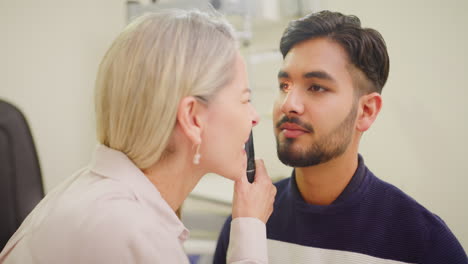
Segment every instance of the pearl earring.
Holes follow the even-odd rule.
[[[193,158],[193,162],[196,166],[197,165],[200,163],[201,154],[199,153],[200,145],[199,143],[197,146],[196,152]]]

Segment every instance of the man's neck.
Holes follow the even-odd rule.
[[[352,178],[358,166],[358,160],[357,149],[350,148],[340,156],[325,163],[309,167],[296,168],[295,171],[297,186],[303,198],[307,203],[317,205],[329,205],[336,200],[346,187]]]

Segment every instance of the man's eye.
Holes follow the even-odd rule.
[[[310,86],[309,90],[315,92],[323,92],[327,90],[327,89],[322,86],[318,85],[313,85],[311,86]]]

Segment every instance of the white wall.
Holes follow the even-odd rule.
[[[361,19],[364,26],[375,27],[384,35],[388,46],[391,61],[389,81],[383,91],[384,107],[381,115],[371,131],[363,138],[362,151],[370,168],[379,176],[401,188],[432,211],[442,217],[460,240],[465,249],[468,250],[468,138],[468,107],[466,103],[468,96],[468,15],[468,1],[462,0],[439,1],[435,0],[391,1],[373,1],[369,0],[353,1],[327,1],[329,8],[358,15]]]
[[[465,193],[468,186],[468,140],[462,135],[468,135],[468,108],[466,104],[468,84],[468,57],[467,50],[468,2],[464,0],[426,1],[321,0],[321,7],[358,15],[364,25],[378,29],[386,39],[391,59],[390,78],[383,92],[384,108],[376,123],[363,139],[361,150],[369,167],[379,176],[401,188],[443,218],[468,250],[468,197]],[[0,1],[0,97],[13,102],[23,110],[29,120],[39,153],[46,191],[88,162],[95,144],[92,93],[98,64],[112,40],[126,23],[124,0],[86,0],[74,1],[52,0],[35,1],[31,0]],[[277,51],[278,42],[286,21],[257,25],[253,45],[244,52],[250,62],[251,82],[255,89],[254,102],[262,116],[262,123],[255,129],[257,154],[265,159],[272,178],[288,176],[290,169],[277,162],[271,122],[271,103],[277,89],[276,74],[282,59]]]
[[[30,0],[18,0],[12,1],[0,0],[0,97],[17,105],[24,113],[29,121],[38,151],[46,190],[50,190],[55,185],[88,162],[95,144],[93,97],[93,89],[95,76],[99,62],[113,39],[125,24],[125,0],[87,0],[73,1],[51,0],[36,1]]]

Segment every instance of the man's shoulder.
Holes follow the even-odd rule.
[[[376,176],[372,174],[374,178],[374,183],[371,187],[370,194],[374,199],[378,199],[385,200],[387,204],[394,204],[401,208],[401,206],[406,207],[410,207],[413,209],[417,209],[417,211],[429,211],[411,196],[401,189],[393,184],[381,179]]]
[[[405,234],[405,241],[410,247],[412,242],[417,242],[421,244],[421,256],[425,259],[433,259],[426,263],[442,263],[441,260],[450,260],[444,263],[466,263],[466,254],[457,239],[448,226],[439,216],[431,211],[408,194],[399,188],[381,179],[377,179],[376,184],[386,189],[381,194],[380,204],[379,205],[382,209],[382,214],[386,219],[382,218],[397,229],[401,234]],[[399,235],[395,229],[394,236]]]
[[[396,218],[401,218],[402,221],[409,222],[407,221],[413,222],[416,227],[429,229],[436,228],[446,228],[444,221],[438,216],[432,212],[426,207],[410,195],[398,187],[375,176],[375,183],[373,186],[372,195],[367,199],[373,199],[374,204],[383,210],[387,211],[386,215],[392,215]]]

